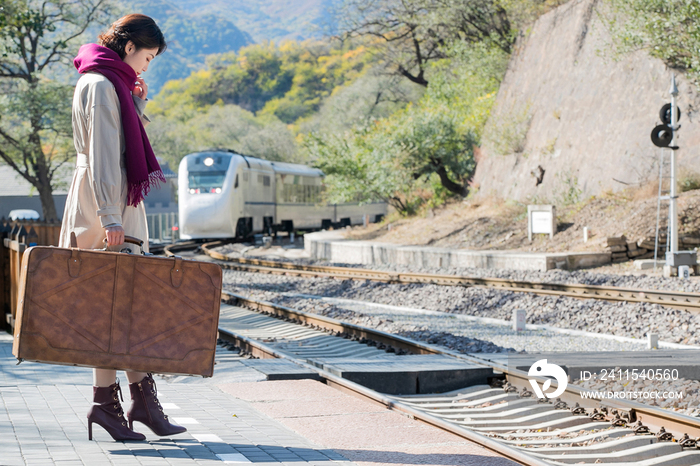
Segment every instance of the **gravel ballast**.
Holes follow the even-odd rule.
[[[368,281],[321,278],[305,278],[224,270],[224,287],[226,291],[370,327],[466,353],[614,351],[646,350],[646,332],[658,333],[661,341],[699,345],[700,315],[650,304],[581,300],[565,297],[542,296],[489,289],[418,284],[402,285]],[[459,316],[474,316],[510,320],[514,309],[526,309],[528,324],[542,324],[556,327],[639,339],[639,344],[593,337],[568,335],[542,329],[516,332],[509,326],[470,321]],[[678,380],[667,383],[658,389],[684,391],[685,397],[681,400],[635,400],[643,403],[655,405],[693,416],[700,414],[700,402],[697,381]],[[324,301],[321,297],[337,298],[448,313],[448,317],[425,315],[371,306],[362,307],[361,303],[341,306]],[[645,387],[618,387],[613,381],[605,384],[581,383],[587,388],[598,390],[639,390]],[[315,299],[297,295],[314,295]]]
[[[536,271],[501,269],[468,268],[446,267],[429,267],[389,264],[376,265],[360,264],[351,264],[305,259],[282,259],[271,256],[249,256],[239,254],[243,248],[241,244],[228,244],[213,249],[218,252],[234,258],[244,257],[289,262],[302,265],[334,266],[406,273],[427,273],[464,276],[479,278],[499,278],[512,280],[533,281],[560,284],[576,284],[606,286],[614,286],[624,288],[700,293],[700,277],[693,277],[689,280],[684,280],[677,277],[666,277],[641,274],[607,274],[590,272],[583,270],[568,271],[556,269],[544,272]]]
[[[494,352],[487,346],[462,348],[454,339],[461,338],[485,340],[498,346],[521,352],[533,352],[566,351],[624,351],[647,349],[643,341],[632,343],[582,335],[570,335],[547,329],[533,328],[515,332],[510,321],[501,320],[497,323],[492,319],[487,319],[461,314],[454,314],[414,309],[406,307],[381,305],[364,301],[357,301],[320,297],[310,298],[306,295],[284,294],[267,296],[282,304],[311,312],[328,314],[331,308],[336,318],[347,321],[352,320],[360,325],[373,326],[380,322],[384,323],[391,322],[395,328],[386,330],[411,338],[447,347],[463,352]],[[407,331],[404,327],[412,325],[421,331]],[[364,322],[365,318],[370,318],[369,322]]]
[[[274,302],[283,302],[292,307],[299,307],[299,299],[292,300],[277,295],[281,293],[295,293],[356,300],[398,306],[411,307],[457,314],[470,315],[510,320],[514,309],[526,309],[528,323],[549,325],[562,328],[621,336],[643,340],[648,332],[658,333],[662,341],[695,345],[700,343],[697,332],[700,327],[700,317],[685,311],[673,310],[650,304],[581,300],[565,297],[542,296],[489,289],[456,287],[422,284],[397,285],[378,282],[319,278],[314,279],[231,271],[224,271],[225,286],[228,291]],[[578,344],[576,348],[561,348],[560,351],[601,350],[594,347],[585,348]],[[307,310],[312,311],[319,303],[311,303]],[[504,346],[517,347],[504,342]],[[541,351],[545,349],[529,349]]]

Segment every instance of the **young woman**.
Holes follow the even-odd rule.
[[[165,50],[166,45],[163,34],[151,17],[133,13],[114,22],[106,33],[99,36],[99,44],[83,45],[73,63],[82,76],[76,86],[72,108],[74,143],[77,153],[77,165],[65,207],[59,246],[70,247],[70,233],[75,233],[79,248],[101,249],[105,238],[109,247],[123,245],[125,234],[141,239],[148,245],[148,233],[143,199],[153,185],[165,180],[143,128],[149,121],[143,113],[149,88],[140,74],[147,70],[150,62]],[[121,390],[114,370],[94,369],[93,405],[88,413],[88,434],[92,440],[92,423],[100,425],[116,440],[145,440],[145,436],[132,430],[134,421],[139,421],[161,436],[185,432],[186,428],[171,424],[158,402],[155,384],[150,374],[126,371],[133,403],[128,411],[128,427],[119,399]]]

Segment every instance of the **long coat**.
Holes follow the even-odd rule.
[[[119,101],[113,84],[100,73],[86,73],[79,80],[76,86],[72,107],[73,138],[77,156],[76,168],[68,194],[63,217],[59,246],[70,247],[70,233],[75,232],[79,249],[102,249],[106,226],[121,225],[127,235],[142,239],[146,252],[148,247],[148,231],[144,203],[140,203],[135,207],[127,205],[128,186],[125,165],[125,146]],[[146,101],[134,96],[132,100],[144,125],[149,122],[143,113]],[[112,248],[119,250],[128,245]]]

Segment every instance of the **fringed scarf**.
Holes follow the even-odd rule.
[[[114,85],[120,104],[122,125],[124,133],[125,145],[125,158],[128,186],[127,204],[136,207],[149,192],[151,188],[166,182],[165,178],[153,151],[142,123],[136,111],[131,92],[135,86],[137,75],[131,66],[122,61],[118,54],[109,48],[95,44],[86,44],[81,47],[78,54],[74,60],[74,65],[79,73],[96,72],[103,75]]]

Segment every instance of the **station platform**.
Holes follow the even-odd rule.
[[[340,392],[314,379],[271,380],[282,371],[292,378],[305,376],[291,374],[288,368],[276,371],[274,361],[247,359],[222,347],[217,350],[217,364],[213,378],[155,376],[160,401],[173,422],[186,426],[189,432],[171,437],[157,437],[139,423],[133,426],[148,437],[145,442],[116,442],[99,426],[93,426],[94,442],[87,439],[87,414],[92,394],[92,373],[91,369],[24,362],[19,366],[11,353],[12,337],[2,331],[0,335],[0,466],[33,465],[145,465],[216,465],[225,464],[292,465],[309,464],[321,466],[340,465],[460,465],[509,466],[516,464],[480,446],[364,400]],[[119,373],[125,398],[124,409],[128,408],[129,392],[125,376]]]
[[[337,263],[376,265],[388,264],[430,267],[480,268],[493,269],[507,269],[545,271],[553,269],[573,270],[600,266],[611,263],[611,252],[559,253],[533,253],[516,251],[476,250],[455,249],[418,246],[405,246],[387,243],[345,239],[343,231],[323,231],[304,235],[304,245],[307,256],[318,261],[322,259]]]

